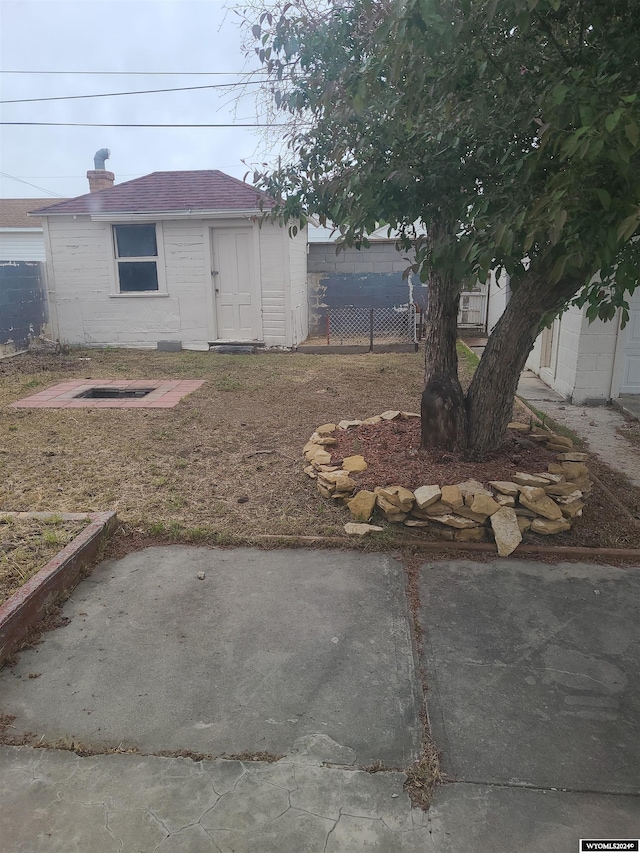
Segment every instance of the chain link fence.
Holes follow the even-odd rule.
[[[377,344],[407,343],[408,342],[417,343],[421,336],[422,324],[422,312],[419,306],[410,305],[399,308],[367,308],[351,307],[328,310],[325,319],[325,337],[327,345],[347,345],[368,346],[370,350]]]

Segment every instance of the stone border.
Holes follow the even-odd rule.
[[[88,562],[96,556],[103,542],[115,529],[117,522],[116,512],[76,513],[49,513],[5,512],[2,516],[14,516],[20,518],[48,518],[54,515],[65,520],[77,521],[87,518],[91,521],[74,539],[0,606],[0,666],[2,666],[19,644],[42,618],[53,604],[77,585]]]
[[[337,424],[324,424],[316,429],[302,451],[308,464],[304,469],[308,476],[316,480],[320,495],[347,505],[353,520],[344,526],[347,534],[362,535],[384,529],[369,523],[375,511],[385,520],[412,528],[427,528],[443,540],[482,543],[494,538],[499,556],[508,556],[521,544],[523,533],[528,530],[543,535],[552,535],[570,530],[575,519],[580,517],[592,486],[586,462],[588,454],[574,452],[572,440],[541,427],[514,422],[509,424],[510,429],[518,432],[556,452],[557,462],[549,464],[547,471],[533,474],[519,472],[509,481],[491,481],[486,485],[474,480],[448,485],[424,485],[413,492],[399,485],[376,486],[373,491],[357,489],[357,482],[349,475],[367,469],[366,460],[361,456],[346,457],[340,467],[331,464],[330,447],[338,443],[333,434],[337,430],[348,430],[364,424],[377,424],[384,420],[419,417],[414,413],[391,410],[365,420],[344,420]]]

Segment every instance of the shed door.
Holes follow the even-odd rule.
[[[619,394],[640,394],[640,289],[629,300],[629,311],[630,317],[629,322],[620,335],[622,339],[622,352]]]
[[[212,229],[212,279],[215,296],[215,324],[217,339],[223,341],[258,341],[258,303],[254,264],[253,232],[251,228],[239,228],[237,229]]]

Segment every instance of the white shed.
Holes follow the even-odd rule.
[[[216,170],[158,172],[114,186],[112,173],[100,168],[88,173],[91,193],[31,212],[43,219],[52,332],[61,342],[73,345],[155,348],[160,341],[181,344],[185,349],[206,350],[214,344],[233,343],[293,347],[307,337],[306,227],[291,237],[289,228],[262,221],[262,210],[270,207],[271,200],[252,186]]]

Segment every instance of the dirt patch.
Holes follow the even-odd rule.
[[[418,455],[420,440],[420,420],[416,418],[380,422],[376,425],[364,425],[344,431],[333,433],[339,444],[329,448],[332,454],[332,464],[341,464],[344,457],[359,454],[363,455],[369,466],[364,472],[352,475],[360,488],[371,489],[375,486],[398,485],[414,490],[423,485],[437,484],[441,485],[458,483],[472,478],[484,483],[490,480],[508,480],[519,471],[529,472],[546,471],[549,463],[556,461],[556,455],[535,443],[510,432],[500,450],[492,454],[482,462],[466,461],[457,454],[439,451]]]
[[[24,584],[64,547],[72,541],[87,525],[89,520],[79,521],[64,520],[54,515],[47,519],[19,518],[0,514],[0,604]]]

